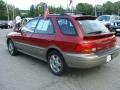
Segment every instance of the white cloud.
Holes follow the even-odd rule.
[[[51,5],[56,6],[56,7],[61,5],[62,6],[65,8],[67,7],[67,4],[69,4],[69,0],[5,0],[10,4],[16,5],[14,6],[17,7],[21,9],[29,9],[30,5],[33,4],[35,5],[41,2],[44,2],[48,4],[49,5]],[[90,4],[95,5],[95,0],[73,0],[73,4],[74,6],[78,3],[89,3]],[[96,0],[96,4],[101,4],[107,2],[105,1],[110,1],[114,2],[119,0]]]

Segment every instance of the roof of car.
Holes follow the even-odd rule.
[[[91,20],[95,20],[97,18],[95,16],[87,15],[73,15],[71,16],[77,20],[87,20],[87,19]]]
[[[77,20],[87,20],[87,19],[91,20],[95,20],[97,18],[95,16],[87,15],[75,14],[70,14],[72,15],[68,14],[50,14],[49,17],[67,17],[65,16],[70,17],[71,17]]]

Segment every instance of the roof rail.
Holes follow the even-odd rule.
[[[82,15],[87,15],[83,12],[77,11],[71,12],[73,11],[65,11],[61,13],[59,12],[58,12],[51,14],[48,15],[75,15],[77,14]]]
[[[54,13],[52,14],[48,14],[51,15],[56,15],[60,16],[61,14],[61,16],[64,15],[62,16],[66,15],[70,15],[66,13]]]

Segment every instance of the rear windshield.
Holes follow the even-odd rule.
[[[83,32],[86,34],[97,34],[106,33],[110,31],[99,21],[97,20],[81,20],[83,21],[78,20],[78,22],[80,26],[81,27],[82,27]]]
[[[101,16],[97,18],[99,21],[109,21],[110,20],[110,16]]]

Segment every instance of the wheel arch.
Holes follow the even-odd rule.
[[[46,55],[48,56],[46,56],[48,59],[49,53],[53,51],[59,52],[57,53],[60,54],[63,64],[63,68],[64,68],[62,72],[63,73],[57,73],[59,74],[54,73],[51,69],[52,74],[53,72],[54,74],[60,76],[58,75],[62,75],[66,72],[69,71],[69,67],[66,62],[62,51],[58,48],[49,48],[47,51]],[[47,58],[47,60],[48,64],[49,62]],[[50,65],[49,66],[50,68]]]
[[[12,39],[8,38],[7,39],[7,42],[6,42],[8,46],[8,42]]]
[[[52,47],[48,49],[47,48],[46,57],[48,57],[48,54],[52,51],[56,51],[62,55],[63,57],[63,55],[60,49]]]

